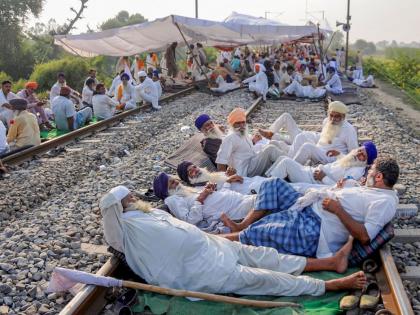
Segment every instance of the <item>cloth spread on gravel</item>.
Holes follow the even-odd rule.
[[[174,314],[193,315],[199,314],[206,315],[227,315],[231,314],[240,315],[270,315],[303,314],[315,315],[316,314],[330,315],[341,314],[342,312],[339,308],[339,303],[342,297],[349,293],[344,291],[336,292],[329,292],[321,296],[278,297],[256,296],[242,296],[241,298],[247,299],[272,301],[281,302],[293,302],[304,306],[300,309],[292,308],[255,308],[218,302],[206,301],[189,301],[187,298],[170,296],[152,293],[138,290],[138,304],[131,308],[133,312],[143,312],[146,307],[150,309],[152,314],[159,314],[176,315]],[[342,275],[334,272],[321,272],[305,273],[305,275],[324,280],[336,279],[356,272],[356,267],[348,270],[346,274]]]
[[[41,139],[45,139],[50,140],[59,136],[61,136],[68,133],[68,131],[59,130],[54,128],[48,131],[45,130],[40,132],[40,135]],[[91,121],[88,125],[94,124],[94,123],[98,122],[97,118],[95,117],[93,117]],[[54,122],[53,125],[55,126]]]

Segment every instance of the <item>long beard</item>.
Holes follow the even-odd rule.
[[[224,135],[223,133],[218,126],[215,126],[212,130],[205,133],[205,135],[207,138],[216,139],[222,139]]]
[[[343,168],[358,167],[365,167],[366,165],[366,161],[360,161],[357,157],[357,149],[355,149],[340,159],[337,162],[339,166]]]
[[[242,137],[246,137],[248,134],[248,125],[246,125],[244,129],[241,130],[240,128],[235,128],[231,126],[230,128],[231,132],[235,133]]]
[[[171,196],[175,195],[184,197],[188,197],[196,193],[196,191],[192,188],[185,186],[181,184],[177,184],[179,185],[174,189],[170,189],[168,190],[168,194]]]
[[[338,125],[334,124],[330,121],[329,120],[322,130],[318,143],[322,145],[327,145],[331,144],[335,137],[337,136],[341,129],[343,122],[340,122]]]
[[[141,200],[137,200],[129,205],[125,210],[128,211],[134,211],[136,210],[141,211],[145,213],[148,213],[152,211],[152,206],[148,203]]]
[[[200,173],[197,177],[193,178],[189,178],[192,184],[203,183],[211,182],[219,184],[223,184],[227,180],[227,176],[222,172],[210,172],[206,169],[202,168],[200,168]]]

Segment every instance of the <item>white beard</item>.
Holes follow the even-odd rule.
[[[235,133],[240,136],[243,137],[249,136],[248,135],[248,131],[249,133],[248,126],[247,124],[244,131],[239,131],[238,129],[231,126],[229,127],[231,131],[231,132]]]
[[[318,143],[322,145],[327,145],[331,144],[335,137],[337,136],[341,129],[343,122],[343,120],[340,124],[336,125],[331,123],[329,120],[322,130]]]
[[[205,138],[216,139],[222,139],[224,135],[223,133],[218,126],[215,126],[213,130],[203,134],[207,137]]]
[[[366,167],[366,161],[360,161],[357,157],[357,150],[359,149],[355,149],[337,161],[338,165],[343,168],[358,167]]]
[[[129,204],[129,206],[124,210],[127,211],[141,211],[145,213],[148,213],[152,211],[152,206],[148,203],[141,200],[138,200],[134,202]]]
[[[191,184],[204,183],[211,182],[216,183],[219,187],[219,185],[223,185],[226,181],[227,180],[227,176],[222,172],[210,172],[206,169],[204,168],[200,168],[200,173],[197,177],[193,178],[189,178]]]
[[[178,195],[176,196],[188,197],[196,193],[196,191],[192,188],[185,186],[181,184],[177,184],[179,185],[174,189],[169,189],[168,192],[169,196]]]

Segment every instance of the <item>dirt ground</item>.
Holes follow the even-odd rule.
[[[414,108],[416,105],[413,100],[408,97],[405,93],[396,87],[386,82],[375,79],[375,83],[380,88],[372,89],[364,89],[366,93],[374,97],[379,101],[385,106],[390,109],[396,114],[403,119],[412,132],[412,136],[416,137],[418,140],[420,137],[420,111]]]

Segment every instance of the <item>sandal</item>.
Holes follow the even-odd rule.
[[[368,259],[363,262],[362,269],[365,273],[375,273],[378,269],[378,264],[372,259]]]
[[[358,306],[362,309],[373,309],[378,305],[380,298],[380,291],[377,283],[375,282],[370,282],[367,286],[365,291],[363,295],[361,296],[360,301],[360,306]]]
[[[353,295],[348,295],[343,297],[340,302],[340,309],[343,310],[352,310],[356,308],[359,304],[360,300],[361,295],[362,297],[362,292],[361,290],[357,290],[353,292]]]

